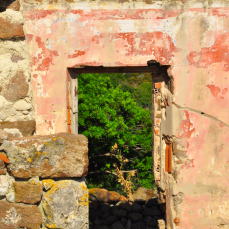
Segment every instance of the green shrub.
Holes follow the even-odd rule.
[[[136,188],[139,186],[152,187],[153,181],[152,173],[151,140],[152,136],[151,132],[152,126],[150,109],[146,109],[137,102],[134,93],[130,93],[130,87],[125,90],[124,87],[112,79],[119,76],[118,74],[83,74],[78,77],[79,83],[79,132],[88,137],[89,141],[89,157],[90,163],[89,174],[87,178],[89,186],[103,187],[114,190],[121,191],[121,187],[117,182],[116,177],[112,174],[114,170],[114,164],[118,163],[116,158],[111,155],[111,148],[116,142],[123,154],[129,161],[124,169],[137,169],[137,175],[134,183]]]

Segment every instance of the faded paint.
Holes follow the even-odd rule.
[[[32,63],[32,80],[34,92],[34,103],[36,114],[37,134],[46,134],[67,131],[67,67],[86,65],[99,66],[145,66],[148,60],[155,59],[162,64],[171,64],[170,72],[174,78],[174,94],[170,95],[164,84],[155,84],[155,116],[155,175],[157,183],[167,193],[167,228],[197,229],[216,229],[222,226],[229,227],[229,210],[228,181],[225,176],[228,172],[228,159],[227,147],[229,140],[229,122],[228,109],[229,105],[228,80],[229,60],[228,56],[229,46],[229,1],[183,1],[178,4],[157,2],[153,4],[104,2],[104,3],[85,2],[52,4],[46,2],[30,4],[24,0],[23,9],[25,20],[24,26]],[[164,169],[166,145],[165,141],[160,139],[162,135],[171,136],[173,143],[173,148],[172,174],[167,174]],[[168,104],[163,104],[165,100],[170,100]]]

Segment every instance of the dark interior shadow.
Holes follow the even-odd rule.
[[[9,5],[16,0],[1,0],[0,3],[0,12],[4,12]]]
[[[89,212],[90,229],[159,229],[158,220],[165,220],[165,204],[160,204],[157,198],[146,201],[124,202],[110,203],[106,203],[99,201],[90,201]]]

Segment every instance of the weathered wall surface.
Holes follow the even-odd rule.
[[[35,130],[35,122],[33,121],[33,114],[32,97],[30,83],[30,72],[28,51],[23,30],[23,17],[21,12],[19,11],[20,7],[19,1],[2,1],[0,4],[0,77],[0,139],[3,139],[10,135],[19,136],[27,136],[32,134]],[[29,130],[25,133],[24,129]]]
[[[168,228],[175,228],[190,229],[195,228],[206,229],[227,228],[229,224],[228,213],[228,188],[226,175],[228,171],[228,154],[225,149],[229,141],[228,137],[229,133],[228,128],[229,119],[228,112],[229,99],[228,82],[229,61],[228,57],[229,41],[229,4],[227,0],[205,1],[155,1],[150,3],[136,2],[126,2],[122,3],[112,2],[56,1],[48,1],[22,0],[22,4],[25,23],[25,30],[32,66],[32,80],[34,95],[35,114],[37,125],[37,133],[44,134],[67,131],[67,67],[86,65],[100,66],[133,66],[146,65],[147,60],[154,59],[161,63],[171,65],[171,74],[174,78],[174,94],[170,95],[163,84],[158,89],[158,112],[155,133],[158,137],[158,145],[156,153],[160,154],[157,174],[157,184],[167,193],[167,219]],[[165,172],[165,158],[170,146],[166,146],[167,139],[171,141],[173,152],[172,169],[171,173]]]

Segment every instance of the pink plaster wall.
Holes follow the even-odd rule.
[[[173,110],[173,134],[178,138],[183,139],[186,145],[186,154],[190,160],[181,166],[178,182],[172,182],[172,192],[168,194],[170,198],[177,193],[182,192],[184,196],[179,212],[168,211],[172,222],[174,217],[180,217],[180,226],[168,225],[168,228],[197,229],[209,229],[226,228],[229,224],[229,211],[228,180],[226,176],[228,172],[229,160],[227,147],[229,140],[229,117],[228,113],[229,101],[228,77],[229,71],[229,6],[226,6],[226,1],[220,1],[217,6],[206,7],[189,5],[180,9],[165,7],[161,9],[153,5],[143,9],[122,9],[122,5],[114,9],[95,9],[88,7],[79,9],[75,6],[69,9],[48,7],[38,9],[24,6],[24,10],[26,38],[29,45],[32,66],[32,79],[37,127],[37,134],[46,134],[67,131],[66,92],[67,67],[83,65],[124,66],[135,66],[146,65],[147,60],[154,59],[163,64],[170,64],[175,86]]]

